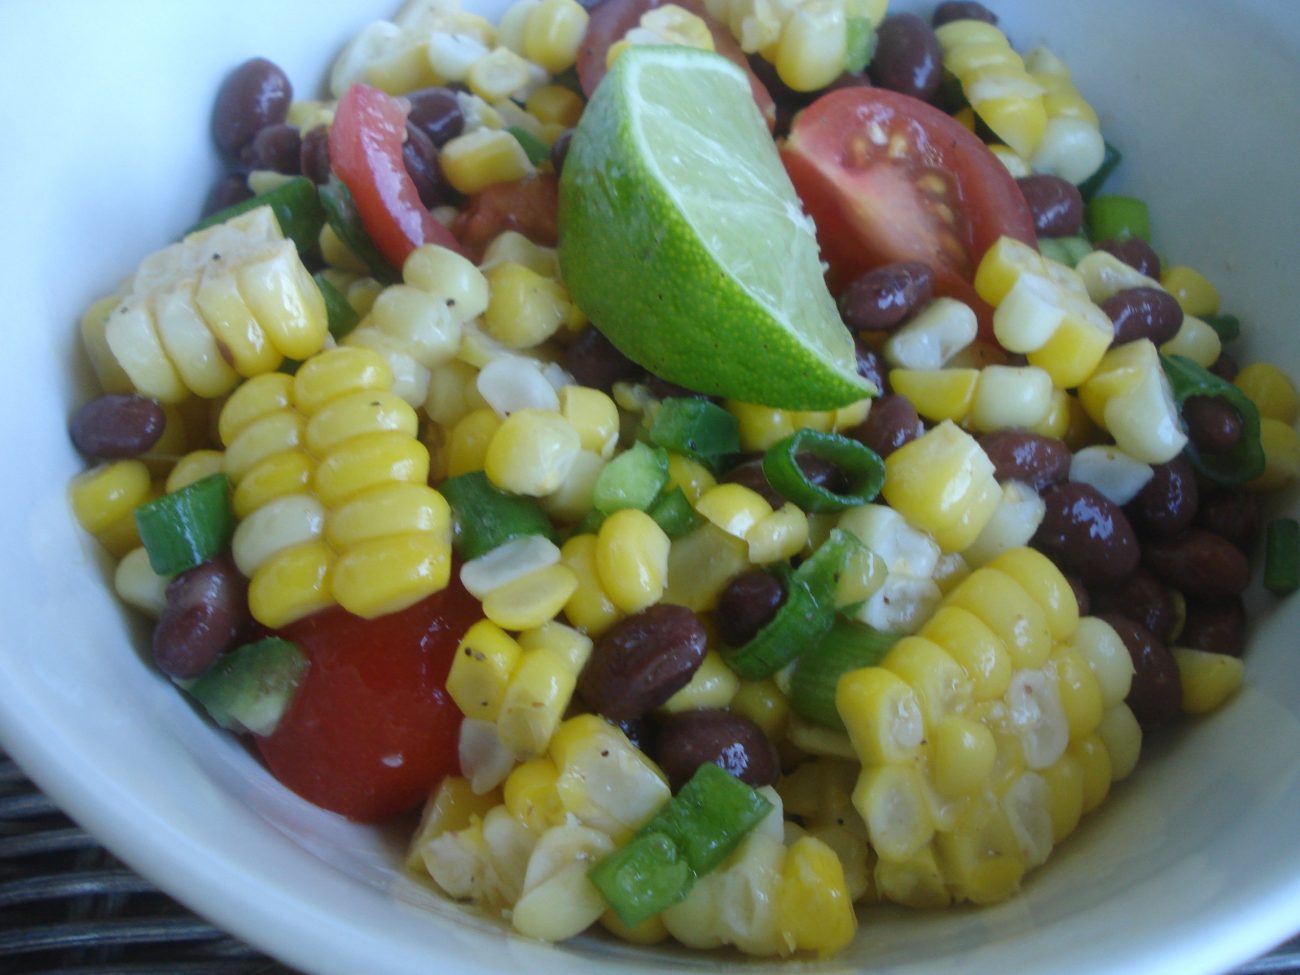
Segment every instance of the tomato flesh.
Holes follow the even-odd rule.
[[[487,245],[503,231],[513,230],[542,246],[555,246],[558,236],[558,182],[552,174],[540,173],[516,181],[495,184],[474,195],[453,222],[452,230],[472,260],[479,261]]]
[[[756,102],[770,130],[776,122],[776,105],[769,91],[749,67],[747,58],[727,28],[708,14],[700,0],[602,0],[590,12],[590,19],[580,48],[576,68],[583,91],[589,98],[605,74],[608,49],[630,30],[638,25],[642,16],[648,11],[670,3],[683,8],[701,18],[712,34],[714,50],[745,70]]]
[[[341,99],[327,137],[331,168],[352,194],[363,225],[384,258],[399,269],[412,250],[426,244],[436,244],[460,251],[454,236],[421,204],[417,188],[405,168],[402,152],[407,112],[406,104],[370,86],[354,84]]]
[[[984,337],[991,337],[991,309],[977,297],[971,282],[981,256],[1004,234],[1036,247],[1032,213],[1013,178],[979,138],[944,113],[916,99],[887,90],[855,87],[831,91],[799,113],[781,150],[782,159],[807,212],[815,222],[832,292],[838,293],[854,276],[885,264],[921,260],[934,270],[938,292],[970,304],[978,315]]]
[[[387,819],[420,804],[441,777],[458,769],[457,746],[461,714],[444,687],[458,641],[481,614],[480,606],[453,577],[450,587],[405,610],[367,621],[339,609],[325,610],[285,628],[279,634],[302,648],[310,663],[302,688],[272,735],[256,739],[258,749],[275,777],[308,801],[355,820],[371,822]]]

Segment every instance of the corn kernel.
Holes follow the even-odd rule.
[[[1241,687],[1245,669],[1240,658],[1186,647],[1175,647],[1171,650],[1178,668],[1182,692],[1181,705],[1185,713],[1196,715],[1204,714],[1218,708]]]
[[[1007,574],[1024,589],[1044,611],[1053,639],[1059,641],[1069,638],[1075,631],[1079,621],[1078,603],[1071,586],[1054,563],[1042,553],[1027,547],[1019,547],[1003,553],[991,562],[989,567]]]
[[[323,542],[314,542],[285,550],[264,563],[250,582],[248,594],[250,614],[259,622],[273,630],[333,604],[331,577],[335,560],[334,554]]]
[[[678,487],[694,507],[702,495],[716,484],[716,479],[703,465],[681,454],[669,451],[667,488]]]
[[[1161,285],[1175,297],[1186,315],[1198,317],[1216,314],[1219,309],[1220,298],[1217,291],[1211,283],[1199,272],[1187,266],[1175,265],[1164,269],[1160,278]]]
[[[1111,760],[1108,750],[1099,735],[1095,734],[1070,743],[1066,753],[1079,762],[1083,772],[1083,813],[1086,814],[1099,806],[1106,799],[1113,777]]]
[[[503,422],[492,409],[484,407],[474,410],[463,417],[452,428],[447,448],[447,474],[451,477],[484,469],[489,446]]]
[[[504,490],[537,497],[552,493],[563,483],[581,447],[579,433],[557,413],[529,408],[518,410],[506,418],[489,443],[484,462],[484,469],[491,482]]]
[[[785,696],[771,679],[760,681],[741,681],[730,703],[730,710],[755,722],[770,740],[779,742],[784,736],[785,725],[789,712],[789,706]]]
[[[781,939],[789,950],[807,950],[826,955],[842,949],[852,941],[856,928],[856,919],[841,863],[835,852],[823,842],[811,836],[804,836],[790,846],[784,860],[778,910]]]
[[[1294,428],[1270,417],[1260,417],[1260,439],[1265,457],[1265,467],[1263,473],[1246,484],[1250,490],[1266,492],[1280,489],[1300,476],[1300,437]]]
[[[450,533],[418,532],[370,539],[353,546],[340,555],[334,567],[331,584],[333,596],[344,610],[366,619],[371,619],[407,608],[424,598],[445,588],[449,580],[451,561]]]
[[[855,751],[865,765],[904,762],[916,756],[925,737],[925,728],[917,693],[899,675],[878,667],[868,667],[848,672],[839,680],[836,693],[836,707],[843,720]]]
[[[548,85],[538,89],[528,96],[525,106],[527,110],[544,124],[556,124],[568,128],[576,125],[584,107],[584,100],[575,92],[560,85]]]
[[[1097,733],[1103,743],[1111,761],[1111,773],[1114,781],[1121,781],[1133,771],[1139,761],[1142,739],[1142,730],[1130,708],[1121,702],[1105,710]]]
[[[527,574],[494,589],[486,595],[483,601],[483,610],[488,619],[505,629],[518,631],[537,627],[554,618],[577,590],[578,579],[571,569],[559,563]]]
[[[969,406],[971,427],[980,432],[991,432],[1012,427],[1031,427],[1040,422],[1051,406],[1052,378],[1044,371],[1034,366],[1019,367],[989,366],[979,373],[973,399]]]
[[[882,666],[903,678],[914,690],[922,716],[928,726],[933,727],[950,714],[962,711],[971,696],[971,686],[962,667],[940,647],[927,639],[917,636],[905,636],[893,645],[882,662]]]
[[[892,369],[888,380],[895,392],[906,397],[922,417],[937,422],[945,420],[959,421],[964,419],[971,409],[981,373],[974,369],[936,369],[932,370]]]
[[[1300,397],[1295,384],[1288,375],[1272,363],[1258,362],[1243,366],[1232,381],[1257,407],[1262,418],[1267,417],[1292,426],[1300,416]]]
[[[978,617],[966,610],[954,605],[943,605],[922,627],[920,635],[940,646],[960,665],[970,679],[972,698],[975,702],[1000,699],[1010,683],[1012,667],[1011,658],[1005,643]]]
[[[884,765],[864,767],[853,793],[853,804],[867,825],[871,843],[882,861],[903,862],[919,853],[930,841],[935,831],[925,793],[925,785],[918,771],[910,766]]]
[[[540,65],[552,74],[560,73],[574,65],[589,18],[587,11],[575,0],[542,0],[528,17],[523,54],[530,60]]]
[[[481,129],[457,136],[446,143],[442,148],[439,159],[442,170],[449,183],[459,192],[470,195],[495,184],[515,181],[533,172],[534,168],[522,146],[512,134],[503,130]]]
[[[133,510],[148,499],[151,486],[149,471],[142,461],[134,460],[122,460],[98,466],[77,476],[70,485],[70,500],[74,515],[83,529],[95,536],[103,534],[117,524],[125,521],[133,524]]]
[[[930,734],[933,759],[932,774],[936,788],[945,796],[954,798],[967,794],[984,783],[990,777],[996,758],[996,744],[992,734],[983,724],[960,716],[950,715],[941,720]]]
[[[662,706],[662,710],[671,714],[704,709],[724,709],[729,706],[739,687],[740,681],[718,652],[710,650],[705,655],[701,663],[687,684],[671,696]]]
[[[935,533],[952,530],[947,546],[940,538],[940,545],[949,551],[956,551],[973,541],[993,513],[1001,494],[993,477],[993,465],[973,438],[946,420],[922,436],[892,452],[886,460],[886,478],[882,493],[887,501],[914,526]]]
[[[1052,649],[1052,638],[1045,612],[1013,578],[999,571],[986,567],[978,570],[956,587],[944,600],[944,606],[954,606],[965,609],[983,621],[1007,646],[1014,669],[1034,669],[1046,663]]]
[[[592,534],[580,534],[569,537],[561,549],[561,561],[572,570],[578,579],[578,585],[563,610],[569,622],[592,637],[597,637],[621,618],[623,614],[606,593],[597,570],[597,536]]]
[[[625,613],[635,613],[657,602],[663,594],[667,583],[670,540],[656,522],[645,513],[634,509],[626,509],[609,516],[602,524],[597,535],[595,553],[596,568],[601,585],[614,605]]]
[[[560,413],[578,433],[581,446],[584,450],[593,452],[606,459],[611,458],[618,445],[619,421],[617,406],[611,398],[599,390],[572,384],[561,389],[559,395]]]
[[[487,620],[480,620],[468,630],[458,646],[447,680],[447,691],[466,717],[489,721],[496,720],[511,675],[518,662],[522,652],[517,642],[495,624]]]

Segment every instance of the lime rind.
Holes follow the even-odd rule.
[[[814,229],[803,212],[751,96],[747,77],[724,57],[683,47],[635,47],[622,54],[593,96],[572,141],[560,184],[560,258],[563,276],[576,303],[626,355],[665,378],[703,392],[787,409],[832,409],[875,392],[857,373],[854,345],[823,282]]]

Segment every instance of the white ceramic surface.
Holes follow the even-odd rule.
[[[81,465],[65,438],[66,418],[85,393],[87,372],[74,343],[75,321],[86,305],[189,223],[217,169],[206,135],[210,98],[225,70],[249,56],[266,55],[285,67],[301,92],[311,92],[344,39],[369,19],[391,13],[389,0],[226,0],[219,4],[170,0],[0,0],[0,127],[6,146],[0,170],[0,263],[8,279],[4,335],[8,376],[0,387],[3,582],[0,592],[0,740],[43,788],[127,861],[203,914],[298,968],[319,973],[648,973],[661,967],[767,969],[761,964],[624,948],[593,940],[555,949],[512,937],[395,876],[399,839],[348,825],[287,795],[234,741],[210,727],[138,657],[144,633],[109,595],[105,560],[79,534],[68,512],[63,485]],[[1260,613],[1244,692],[1219,714],[1159,737],[1137,771],[1026,886],[1023,896],[996,908],[929,915],[870,911],[851,953],[815,968],[828,972],[1212,972],[1245,961],[1300,928],[1300,598],[1281,604],[1254,593]],[[1292,0],[999,2],[994,5],[1020,48],[1045,40],[1064,57],[1126,159],[1119,184],[1150,201],[1158,244],[1168,256],[1208,272],[1249,332],[1246,348],[1300,374],[1296,341],[1300,207],[1294,164],[1300,157],[1300,8]]]

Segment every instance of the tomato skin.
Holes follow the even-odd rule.
[[[831,290],[837,294],[855,276],[886,263],[921,260],[935,270],[937,291],[972,305],[980,320],[982,337],[991,339],[991,308],[977,297],[971,282],[975,268],[987,249],[1004,234],[1036,247],[1033,215],[1014,179],[978,137],[936,108],[908,96],[876,88],[853,87],[828,92],[796,116],[790,135],[781,148],[782,159],[807,212],[814,219]],[[953,213],[955,220],[947,225],[932,209],[932,196],[917,187],[917,178],[937,174],[947,186],[942,201]],[[903,135],[908,149],[899,159],[885,155],[891,136]]]
[[[558,236],[558,181],[553,174],[539,173],[520,180],[492,185],[472,197],[453,222],[452,231],[461,242],[464,250],[475,262],[480,261],[484,248],[504,230],[514,230],[540,246],[555,246]]]
[[[464,590],[454,575],[450,587],[402,611],[367,621],[336,608],[317,613],[283,629],[279,635],[302,648],[310,663],[305,680],[288,712],[271,736],[254,739],[271,772],[285,785],[313,803],[357,821],[377,822],[406,811],[423,801],[439,779],[458,769],[457,746],[461,714],[444,687],[459,638],[482,615],[479,603]]]
[[[700,0],[601,0],[590,12],[590,19],[580,48],[576,68],[584,94],[589,98],[605,74],[608,49],[639,23],[641,16],[648,11],[670,3],[677,5],[700,17],[712,33],[715,51],[740,66],[747,73],[755,101],[770,130],[774,127],[776,119],[775,103],[768,90],[750,68],[745,55],[726,27],[709,15]]]
[[[352,194],[363,224],[382,255],[396,268],[400,268],[408,255],[419,246],[432,243],[460,251],[454,236],[421,204],[417,188],[405,168],[402,152],[407,112],[407,104],[372,87],[355,83],[341,99],[327,137],[331,168]]]

